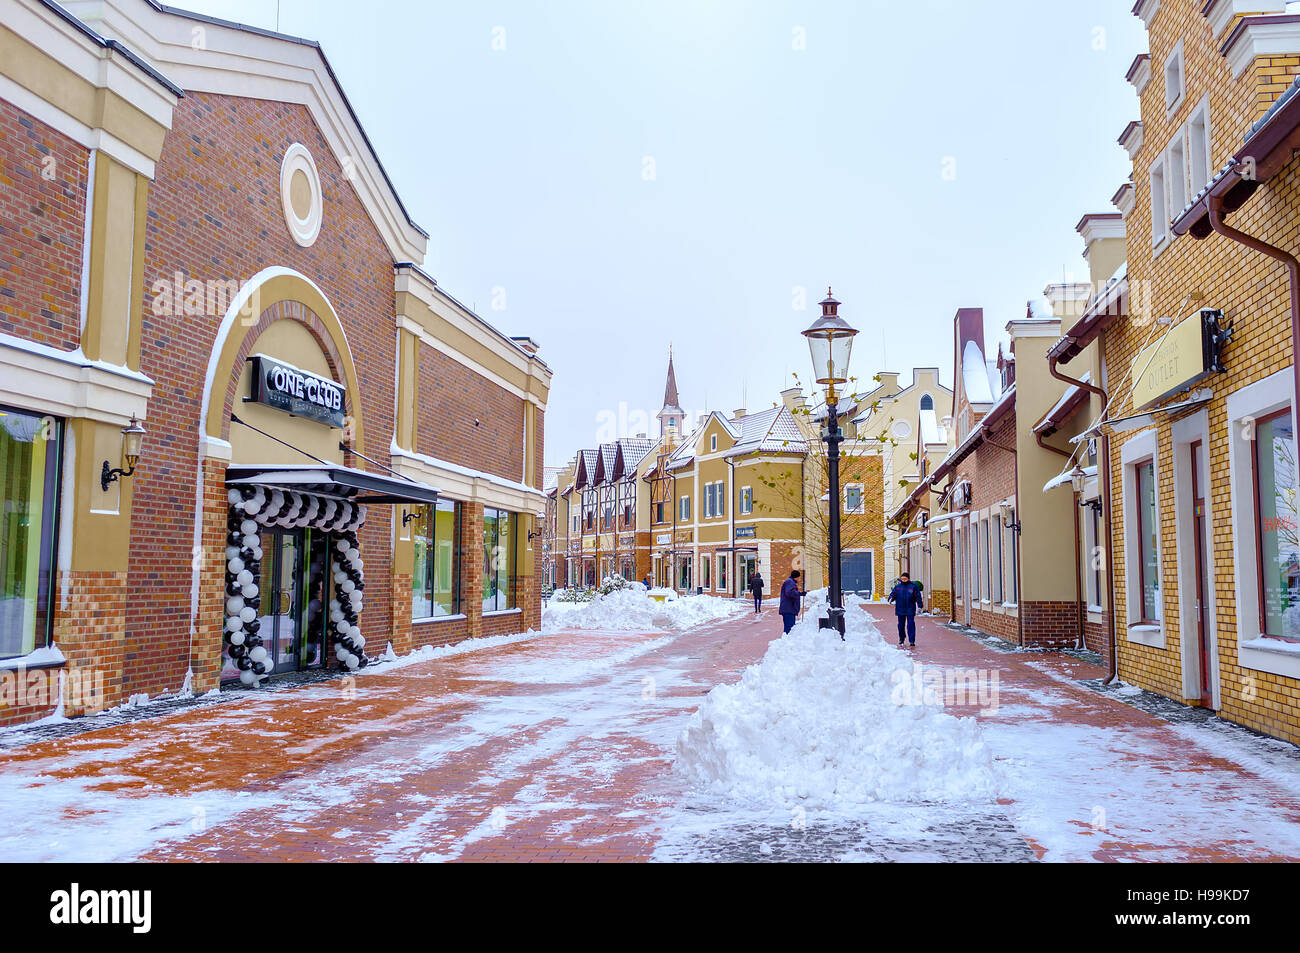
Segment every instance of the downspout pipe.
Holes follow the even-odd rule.
[[[1103,523],[1107,527],[1106,540],[1106,566],[1108,597],[1107,614],[1108,618],[1107,633],[1110,650],[1110,663],[1105,685],[1113,684],[1118,678],[1116,607],[1114,575],[1114,554],[1112,485],[1110,463],[1110,437],[1103,431],[1100,437],[1099,479],[1101,483],[1103,507]],[[1103,417],[1110,401],[1105,390],[1089,381],[1071,378],[1058,369],[1056,356],[1049,354],[1048,367],[1050,375],[1069,385],[1079,387],[1096,395],[1101,399]],[[1103,353],[1104,333],[1098,339],[1099,351]]]
[[[1276,246],[1271,245],[1256,237],[1246,234],[1223,221],[1223,196],[1211,193],[1207,199],[1207,210],[1211,227],[1216,233],[1283,263],[1287,269],[1290,299],[1291,335],[1293,358],[1293,394],[1300,395],[1300,265],[1295,256]],[[1293,433],[1300,432],[1295,429],[1298,414],[1297,401],[1293,396],[1292,407]]]

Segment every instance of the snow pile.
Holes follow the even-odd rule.
[[[551,602],[544,607],[542,625],[543,632],[573,629],[628,631],[679,631],[731,616],[741,611],[743,607],[735,601],[705,595],[680,597],[661,602],[652,597],[639,583],[631,588],[616,590],[581,603]]]
[[[876,801],[951,801],[992,798],[997,792],[992,756],[974,719],[950,716],[937,705],[911,702],[912,661],[900,650],[886,644],[865,610],[851,604],[846,611],[846,640],[818,627],[816,614],[811,612],[788,634],[770,644],[764,657],[746,670],[739,683],[714,687],[677,741],[677,768],[692,782],[710,792],[738,800],[839,809]]]

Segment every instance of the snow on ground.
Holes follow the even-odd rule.
[[[678,769],[705,791],[741,801],[791,807],[840,808],[880,801],[953,801],[992,798],[996,787],[992,756],[974,719],[955,717],[913,695],[913,663],[901,650],[886,644],[869,615],[856,605],[847,606],[845,640],[819,628],[815,611],[769,647],[761,661],[748,667],[739,683],[714,687],[677,740]]]
[[[681,631],[738,614],[745,606],[733,600],[704,595],[680,596],[662,601],[655,599],[641,584],[633,584],[631,588],[615,590],[605,595],[598,595],[590,602],[564,602],[553,599],[543,608],[543,632],[550,632],[576,629],[615,631]]]

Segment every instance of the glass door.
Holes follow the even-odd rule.
[[[262,533],[263,562],[261,578],[262,635],[275,674],[320,666],[324,657],[324,631],[326,595],[327,535],[317,530],[268,530]]]

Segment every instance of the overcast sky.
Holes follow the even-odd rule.
[[[830,283],[848,320],[861,330],[852,360],[855,375],[936,365],[952,377],[952,317],[957,307],[982,306],[991,342],[1049,281],[1087,277],[1075,224],[1085,211],[1114,211],[1109,200],[1131,169],[1115,138],[1139,110],[1124,73],[1147,39],[1130,1],[963,0],[750,0],[438,2],[281,0],[278,29],[320,41],[412,217],[431,234],[426,266],[443,287],[509,334],[531,334],[555,374],[546,423],[546,463],[558,465],[624,420],[633,433],[659,409],[670,341],[685,409],[767,408],[810,362],[801,332]],[[178,0],[178,6],[275,29],[277,0]]]

